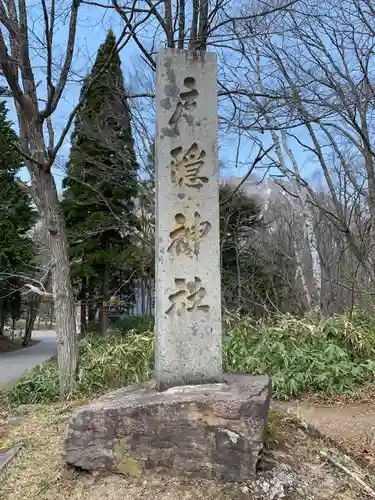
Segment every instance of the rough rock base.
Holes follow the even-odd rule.
[[[204,477],[215,477],[237,481],[247,479],[255,474],[260,455],[263,447],[263,437],[271,395],[269,378],[235,374],[225,374],[222,383],[171,388],[163,392],[157,392],[153,382],[121,389],[109,394],[86,406],[80,408],[72,418],[68,426],[65,439],[65,460],[70,464],[87,470],[106,470],[131,475],[139,475],[151,470],[170,470],[185,474],[194,473]]]

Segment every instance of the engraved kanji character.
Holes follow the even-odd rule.
[[[196,211],[194,215],[194,223],[191,227],[186,224],[186,219],[184,215],[180,213],[176,214],[175,220],[179,227],[170,232],[170,237],[172,241],[168,248],[168,252],[174,252],[178,255],[181,253],[189,254],[193,252],[198,256],[200,239],[208,233],[212,225],[207,221],[201,222],[201,215]]]
[[[187,92],[181,92],[179,95],[179,100],[176,105],[176,108],[174,112],[169,121],[169,125],[176,125],[182,116],[184,111],[189,111],[196,108],[196,100],[199,94],[196,88],[196,82],[195,78],[191,77],[184,78],[184,86],[189,89]]]
[[[208,182],[208,178],[204,176],[199,175],[201,170],[204,165],[204,159],[206,155],[205,150],[199,150],[197,143],[193,143],[184,154],[182,146],[176,148],[171,151],[171,155],[173,159],[171,162],[171,179],[173,183],[177,184],[181,187],[185,185],[189,187],[192,187],[200,189],[204,184]]]
[[[206,295],[206,291],[199,277],[195,277],[194,281],[185,282],[187,281],[185,279],[175,278],[175,284],[178,290],[169,296],[169,299],[172,305],[167,309],[166,314],[173,312],[176,312],[179,316],[185,311],[191,312],[199,310],[207,312],[209,311],[209,306],[201,303],[203,299]]]

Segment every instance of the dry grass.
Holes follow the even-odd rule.
[[[22,443],[23,449],[3,474],[0,485],[0,500],[29,500],[33,499],[50,500],[119,500],[166,500],[187,499],[202,500],[212,499],[219,500],[243,500],[247,497],[236,487],[218,486],[215,481],[190,482],[186,480],[161,477],[151,477],[146,480],[132,480],[116,475],[98,475],[82,472],[66,467],[61,458],[63,433],[74,404],[66,405],[57,404],[33,409],[30,413],[21,417],[21,424],[13,425],[0,421],[1,430],[0,449],[9,447],[17,443]]]
[[[3,432],[0,441],[0,448],[5,448],[18,444],[22,444],[22,450],[4,474],[4,479],[0,485],[0,498],[12,500],[38,498],[56,498],[47,496],[49,491],[60,487],[74,478],[75,473],[64,468],[60,457],[61,445],[61,436],[71,411],[70,407],[60,405],[53,407],[44,407],[27,415],[21,417],[21,425],[2,425]]]
[[[193,480],[161,476],[150,476],[140,479],[128,479],[122,476],[91,474],[68,468],[61,459],[62,439],[65,427],[74,406],[78,403],[33,406],[30,412],[21,416],[19,421],[15,421],[0,413],[0,450],[21,442],[23,446],[22,450],[7,469],[3,472],[0,483],[0,500],[163,500],[229,500],[268,499],[268,495],[260,496],[242,491],[243,485],[225,485],[217,481],[201,480]],[[303,493],[294,492],[283,498],[291,500],[334,498],[338,500],[351,500],[364,497],[349,487],[346,479],[336,477],[335,473],[324,466],[317,458],[316,452],[320,445],[319,441],[314,441],[299,434],[296,428],[288,425],[288,421],[273,415],[270,424],[270,440],[272,447],[281,449],[275,454],[289,467],[292,476],[298,477],[298,483],[302,485]],[[268,473],[264,472],[264,478],[269,478]],[[305,496],[307,490],[310,496]]]
[[[280,402],[274,403],[274,408],[284,413],[288,413],[309,424],[313,427],[345,454],[350,455],[372,478],[375,487],[375,391],[372,385],[365,393],[360,401],[345,397],[323,401],[312,398],[300,401]]]

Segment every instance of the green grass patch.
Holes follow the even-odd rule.
[[[351,317],[345,315],[335,316],[323,322],[314,317],[297,318],[290,315],[281,315],[271,324],[235,317],[226,320],[223,351],[225,371],[255,374],[266,374],[272,378],[274,397],[281,399],[287,399],[308,392],[326,395],[337,393],[354,393],[360,385],[374,381],[375,371],[375,323],[359,311],[355,311]],[[79,364],[76,387],[70,398],[90,397],[95,394],[151,378],[153,374],[154,356],[154,334],[144,329],[149,317],[137,331],[133,328],[125,335],[121,333],[104,336],[90,335],[79,342]],[[25,374],[10,390],[6,396],[11,405],[43,403],[59,400],[57,364],[50,362]]]

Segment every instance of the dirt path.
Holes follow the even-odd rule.
[[[337,401],[327,404],[318,403],[311,400],[297,402],[274,402],[273,407],[278,410],[296,415],[300,419],[316,428],[320,433],[330,438],[350,451],[363,462],[367,463],[374,471],[375,467],[375,401],[358,403]]]

